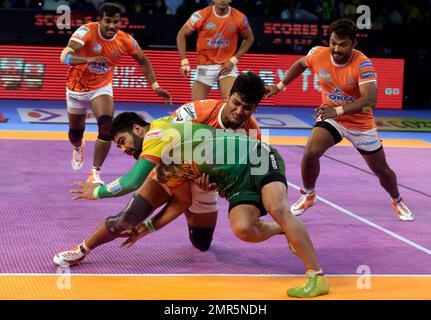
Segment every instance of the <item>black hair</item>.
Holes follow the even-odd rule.
[[[133,130],[133,124],[137,124],[143,127],[149,125],[149,123],[144,120],[141,116],[134,112],[123,112],[116,116],[113,120],[111,128],[111,139],[113,140],[116,134],[124,132],[132,132]]]
[[[346,18],[342,18],[335,21],[330,24],[329,29],[329,35],[330,37],[333,31],[337,36],[341,37],[345,37],[348,36],[353,42],[356,38],[356,35],[358,30],[355,24],[352,20]]]
[[[256,74],[250,71],[244,74],[239,75],[236,79],[231,89],[230,94],[238,93],[243,101],[248,104],[253,104],[257,106],[262,99],[265,93],[265,84],[263,80]]]
[[[100,18],[103,18],[104,16],[111,17],[115,16],[117,14],[121,14],[121,8],[117,5],[115,3],[111,3],[107,2],[101,5],[99,9],[99,13],[98,13]]]

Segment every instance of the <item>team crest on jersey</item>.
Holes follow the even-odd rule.
[[[221,34],[217,34],[215,39],[207,39],[207,43],[210,47],[214,48],[221,47],[225,47],[229,46],[230,42],[230,40],[222,40],[224,39],[224,35],[220,33]]]
[[[101,45],[99,43],[95,43],[91,51],[94,53],[99,54],[101,54],[103,50]]]
[[[216,24],[210,21],[211,22],[209,22],[206,24],[204,29],[207,30],[217,30],[217,28]]]
[[[176,116],[173,122],[177,123],[181,123],[185,121],[191,121],[197,118],[195,108],[193,103],[188,103],[179,108],[175,113]]]
[[[318,73],[319,78],[321,78],[323,80],[327,81],[331,81],[331,76],[329,72],[325,70],[321,70],[323,69],[319,70],[319,75]]]
[[[73,37],[84,38],[85,35],[89,32],[89,28],[85,26],[82,26],[76,30],[73,35]]]

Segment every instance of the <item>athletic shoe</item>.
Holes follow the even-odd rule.
[[[398,216],[398,218],[402,221],[413,221],[414,219],[414,217],[412,213],[406,205],[402,198],[398,201],[394,200],[392,200],[392,206]]]
[[[84,157],[85,142],[86,141],[82,140],[81,146],[73,148],[73,152],[72,156],[71,163],[73,170],[79,170],[81,169],[83,165]]]
[[[303,189],[299,190],[302,194],[302,196],[292,205],[290,210],[293,215],[298,216],[302,214],[305,210],[312,206],[317,202],[316,194],[317,193],[313,192],[309,194]]]
[[[329,293],[329,284],[327,283],[326,278],[322,275],[307,275],[308,280],[307,283],[299,287],[292,288],[288,289],[287,293],[289,297],[302,298],[310,298],[315,297],[320,295],[324,295]]]
[[[53,261],[57,266],[66,267],[70,267],[80,263],[87,255],[87,253],[81,243],[79,246],[75,247],[71,250],[62,252],[59,253],[54,256]]]
[[[102,185],[104,185],[104,182],[101,180],[100,175],[100,169],[91,168],[87,181],[89,183],[97,184]]]

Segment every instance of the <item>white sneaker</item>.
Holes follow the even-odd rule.
[[[54,256],[53,261],[57,266],[66,267],[70,267],[80,263],[87,256],[87,252],[86,251],[83,247],[81,243],[80,245],[76,247],[71,250],[62,252],[59,253]]]
[[[392,202],[392,206],[398,216],[401,221],[413,221],[414,219],[414,217],[412,213],[403,200],[404,199],[400,199],[400,201],[397,201],[393,199]]]
[[[82,168],[84,159],[85,142],[86,141],[82,140],[81,146],[77,148],[75,147],[73,148],[73,152],[72,156],[71,163],[73,170],[79,170]]]
[[[292,205],[290,210],[293,215],[298,216],[302,214],[305,210],[314,205],[317,201],[317,197],[315,192],[313,192],[309,194],[303,189],[299,190],[302,194],[302,196]]]
[[[101,180],[100,175],[100,168],[99,170],[94,168],[93,167],[90,171],[87,181],[87,182],[95,184],[104,185],[104,182]]]

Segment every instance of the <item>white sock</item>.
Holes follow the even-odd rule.
[[[324,274],[322,269],[317,270],[319,271],[311,270],[307,270],[306,274],[309,276],[321,275],[325,275]]]
[[[313,188],[304,188],[306,187],[302,188],[305,190],[307,194],[310,194],[313,193],[315,190],[314,186]]]
[[[87,255],[91,250],[85,243],[85,241],[83,241],[81,245],[82,245],[82,246],[86,252]]]

